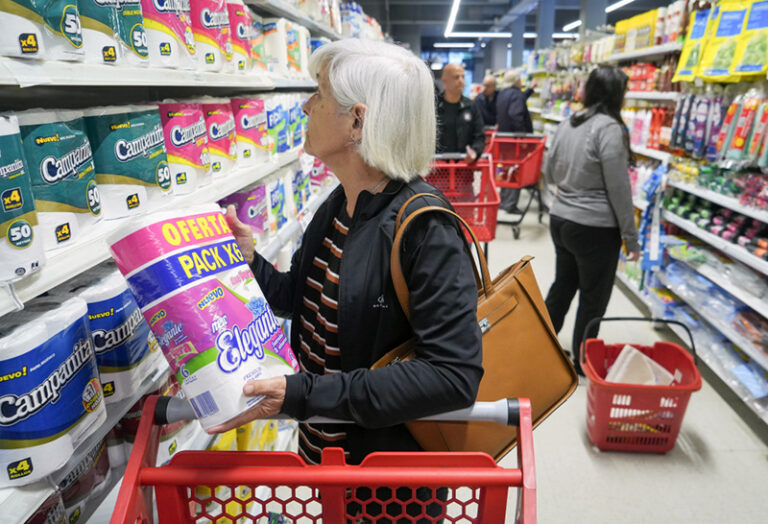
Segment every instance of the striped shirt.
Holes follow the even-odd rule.
[[[298,323],[300,347],[298,359],[302,371],[317,374],[341,373],[341,359],[338,341],[338,319],[339,274],[344,245],[351,221],[343,205],[339,215],[335,218],[315,257],[305,282],[303,302]],[[344,448],[347,435],[343,426],[326,424],[299,424],[299,450],[302,457],[309,463],[316,464],[320,462],[322,448],[331,446]]]

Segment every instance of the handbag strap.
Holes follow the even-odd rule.
[[[407,317],[410,317],[410,294],[406,284],[401,264],[400,250],[405,230],[418,216],[430,212],[441,212],[452,216],[458,220],[468,231],[476,248],[483,282],[478,287],[488,298],[493,292],[493,284],[491,280],[486,260],[477,237],[465,220],[456,213],[446,208],[435,206],[427,206],[417,210],[410,214],[396,231],[391,252],[390,268],[391,276],[400,305]],[[477,275],[477,269],[473,259],[469,257]]]
[[[402,206],[398,212],[395,223],[395,235],[400,228],[402,222],[402,218],[405,213],[408,206],[415,200],[421,197],[432,197],[442,202],[446,207],[450,208],[450,205],[445,199],[438,195],[430,193],[418,193],[407,200]]]

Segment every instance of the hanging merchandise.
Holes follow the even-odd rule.
[[[171,172],[166,157],[162,123],[157,106],[117,106],[89,109],[85,111],[85,123],[90,143],[93,149],[96,178],[104,208],[104,219],[115,219],[143,213],[162,202],[163,198],[172,194]]]
[[[243,166],[248,165],[252,166],[269,159],[270,149],[269,137],[267,133],[267,117],[264,97],[254,98],[231,98],[231,105],[235,123],[236,133],[238,162]]]
[[[232,44],[226,0],[191,0],[191,7],[192,29],[196,45],[197,65],[200,70],[217,72],[230,70],[228,65],[232,59]]]
[[[227,0],[227,8],[231,31],[232,49],[232,56],[231,63],[234,72],[246,72],[251,70],[253,65],[251,55],[251,40],[252,22],[249,11],[245,6],[242,0]]]
[[[247,264],[218,206],[206,206],[184,212],[157,214],[140,219],[111,238],[110,248],[120,270],[125,276],[170,365],[204,429],[226,422],[260,401],[261,397],[242,396],[242,385],[249,380],[293,373],[299,367],[294,355]]]
[[[249,8],[249,11],[252,21],[250,37],[250,45],[251,57],[254,69],[264,71],[268,70],[267,60],[266,56],[264,40],[263,25],[263,21],[261,17],[255,14]]]
[[[678,63],[678,66],[672,82],[687,81],[693,81],[699,69],[699,63],[703,56],[709,40],[707,36],[710,32],[709,28],[710,24],[714,26],[714,17],[711,17],[712,10],[708,8],[695,11],[693,16],[693,20],[689,28],[688,37],[685,41]]]
[[[240,191],[232,194],[219,201],[219,205],[226,207],[230,205],[234,206],[239,220],[251,227],[258,245],[266,241],[270,233],[267,189],[265,185],[259,185],[257,187]]]
[[[0,202],[0,258],[0,283],[12,282],[38,271],[45,262],[43,243],[31,187],[31,176],[28,165],[25,160],[18,122],[16,116],[0,116]]]
[[[18,114],[25,156],[30,168],[33,195],[46,251],[75,243],[79,236],[87,236],[87,228],[102,219],[102,203],[96,180],[91,147],[86,133],[81,111],[42,111],[34,110]]]
[[[214,177],[220,177],[228,174],[236,168],[237,160],[237,146],[236,127],[231,104],[229,99],[220,99],[206,98],[201,105],[206,123],[208,138],[208,146],[211,170]]]
[[[768,70],[768,1],[753,1],[749,7],[749,12],[745,26],[737,45],[733,69],[733,73],[750,78],[760,74],[763,78]]]
[[[56,297],[36,299],[29,303],[24,311],[5,316],[0,321],[0,374],[5,379],[0,382],[0,453],[0,487],[25,485],[42,478],[62,467],[72,455],[75,448],[107,420],[91,338],[87,324],[87,307],[82,299],[74,298],[64,301]]]
[[[148,62],[147,36],[145,31],[140,0],[77,0],[83,28],[83,47],[86,61],[93,63],[138,66],[146,66]]]
[[[196,188],[211,183],[210,158],[208,148],[207,128],[201,106],[194,103],[161,103],[160,108],[160,114],[162,122],[168,161],[174,194],[187,194],[193,192]]]
[[[78,61],[83,59],[83,36],[80,16],[76,3],[68,0],[6,0],[0,3],[0,40],[0,55],[51,60],[59,60]]]
[[[147,36],[147,44],[150,62],[153,67],[196,69],[196,46],[192,26],[190,0],[141,0],[145,31]]]
[[[713,82],[735,82],[739,80],[739,76],[732,73],[736,50],[745,21],[748,3],[741,0],[722,0],[712,13],[713,23],[713,30],[709,35],[707,44],[702,55],[698,74],[703,80]]]

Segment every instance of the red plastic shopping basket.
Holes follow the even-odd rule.
[[[497,186],[503,188],[521,188],[533,186],[539,182],[545,144],[544,136],[516,133],[497,133],[493,135],[490,151],[496,171],[495,180]]]
[[[500,203],[500,198],[493,180],[491,159],[486,156],[481,157],[474,164],[468,164],[463,161],[464,155],[448,154],[436,155],[432,171],[427,175],[426,180],[444,194],[460,216],[468,223],[480,242],[489,242],[495,238],[498,211]]]
[[[683,419],[691,393],[700,389],[702,381],[693,356],[677,344],[666,342],[656,342],[653,346],[631,345],[661,365],[674,376],[674,384],[667,386],[650,386],[613,383],[603,380],[625,344],[607,344],[601,339],[588,339],[582,345],[581,357],[583,370],[588,380],[587,397],[587,429],[590,439],[601,450],[660,453],[665,453],[674,447]],[[687,326],[679,322],[659,319],[635,318],[607,318],[595,319],[587,325],[586,334],[596,322],[620,320],[661,322],[678,325],[685,329],[691,340],[691,347],[695,354],[694,341]]]
[[[159,523],[181,524],[263,522],[275,514],[287,517],[292,524],[359,522],[415,522],[480,523],[507,522],[506,509],[509,487],[519,487],[516,522],[530,524],[536,521],[531,407],[528,399],[509,399],[492,403],[477,403],[474,407],[456,412],[466,415],[461,420],[499,420],[499,407],[505,422],[519,426],[518,469],[502,469],[485,453],[372,453],[359,466],[347,465],[341,448],[324,449],[321,465],[308,465],[298,455],[288,452],[244,452],[182,451],[173,456],[167,466],[155,467],[159,426],[153,423],[159,397],[153,396],[146,401],[137,436],[120,490],[111,524],[149,523],[153,521],[153,487]],[[433,417],[442,420],[460,420],[444,414]],[[489,406],[495,412],[492,417],[487,415]],[[478,416],[477,409],[485,410],[485,416]]]

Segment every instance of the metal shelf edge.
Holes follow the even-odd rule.
[[[689,184],[676,181],[668,181],[668,185],[682,190],[704,199],[735,211],[766,223],[768,223],[768,211],[748,207],[741,204],[735,198],[722,195],[714,191]]]

